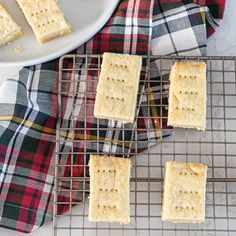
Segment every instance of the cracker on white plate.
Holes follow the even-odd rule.
[[[162,218],[163,221],[168,221],[176,223],[200,223],[204,221],[205,217],[205,194],[206,188],[207,166],[203,164],[199,163],[187,163],[171,161],[167,161],[165,168],[165,175],[163,193]]]
[[[42,43],[69,33],[71,32],[71,26],[67,23],[61,10],[59,7],[57,0],[39,0],[35,1],[29,0],[16,0],[23,12],[29,24],[32,28],[36,36],[40,43]]]
[[[90,186],[89,209],[89,220],[93,222],[111,222],[130,223],[130,186],[129,188],[130,178],[131,160],[128,158],[122,158],[105,156],[101,156],[91,155],[89,163],[90,173]]]
[[[176,62],[171,69],[170,78],[169,103],[168,112],[168,124],[175,127],[192,128],[196,128],[199,130],[205,130],[206,126],[206,64],[203,62]]]
[[[94,117],[99,118],[120,121],[124,123],[131,123],[134,121],[137,102],[137,96],[139,88],[140,75],[142,64],[142,59],[140,56],[124,54],[104,53],[101,72],[97,89],[94,111]]]
[[[13,41],[18,38],[22,35],[21,28],[21,27],[16,24],[16,23],[12,18],[3,5],[0,4],[0,46],[1,46],[12,41]]]

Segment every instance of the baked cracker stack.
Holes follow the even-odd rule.
[[[203,164],[191,163],[186,163],[171,161],[166,162],[163,196],[162,215],[162,221],[168,221],[176,223],[200,223],[204,221],[205,217],[205,194],[206,188],[207,166]]]
[[[22,35],[21,28],[22,27],[18,26],[12,18],[4,7],[4,6],[0,4],[0,46],[4,46],[3,45],[12,41],[18,38]]]
[[[134,55],[120,54],[108,53],[104,53],[101,72],[98,84],[94,112],[94,116],[97,118],[109,119],[111,120],[120,121],[124,123],[131,123],[134,121],[137,102],[137,96],[139,88],[140,75],[142,64],[142,57]]]
[[[89,163],[90,171],[90,188],[89,211],[89,220],[93,222],[97,222],[102,221],[107,222],[111,222],[130,223],[130,186],[129,188],[130,178],[131,160],[128,158],[122,158],[106,156],[101,156],[91,155]]]
[[[29,24],[32,28],[36,36],[40,43],[43,43],[55,38],[59,37],[63,35],[71,33],[71,27],[66,21],[63,14],[58,5],[58,1],[54,0],[34,0],[36,1],[28,0],[16,0],[23,12]]]
[[[199,130],[205,130],[206,126],[206,68],[206,64],[203,62],[176,62],[171,69],[170,78],[169,103],[168,112],[168,125],[176,127],[191,128],[195,128]]]

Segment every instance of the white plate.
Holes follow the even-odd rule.
[[[89,39],[101,29],[108,20],[113,12],[119,1],[120,0],[60,0],[60,4],[65,14],[67,21],[73,26],[73,33],[69,35],[53,40],[42,45],[38,43],[30,27],[27,23],[15,0],[0,0],[0,2],[4,4],[16,22],[21,25],[24,33],[24,36],[9,45],[4,46],[0,48],[0,67],[24,66],[38,64],[58,57],[78,47]],[[6,48],[15,48],[19,46],[24,50],[20,53],[12,52],[7,52]]]

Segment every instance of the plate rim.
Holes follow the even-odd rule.
[[[11,62],[1,62],[0,60],[0,68],[3,67],[19,67],[30,66],[39,64],[53,60],[60,57],[65,54],[75,49],[83,44],[93,37],[107,22],[110,18],[113,13],[119,2],[119,0],[111,0],[108,9],[103,13],[101,18],[97,21],[96,22],[92,30],[87,34],[83,37],[83,39],[78,42],[76,42],[73,44],[71,44],[56,52],[50,54],[33,59],[27,60],[22,60]]]

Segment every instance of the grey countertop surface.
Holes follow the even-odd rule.
[[[236,25],[235,21],[236,13],[236,1],[234,0],[227,0],[226,8],[225,13],[224,19],[221,25],[221,26],[213,36],[209,38],[208,43],[208,55],[235,56],[236,56]]]

